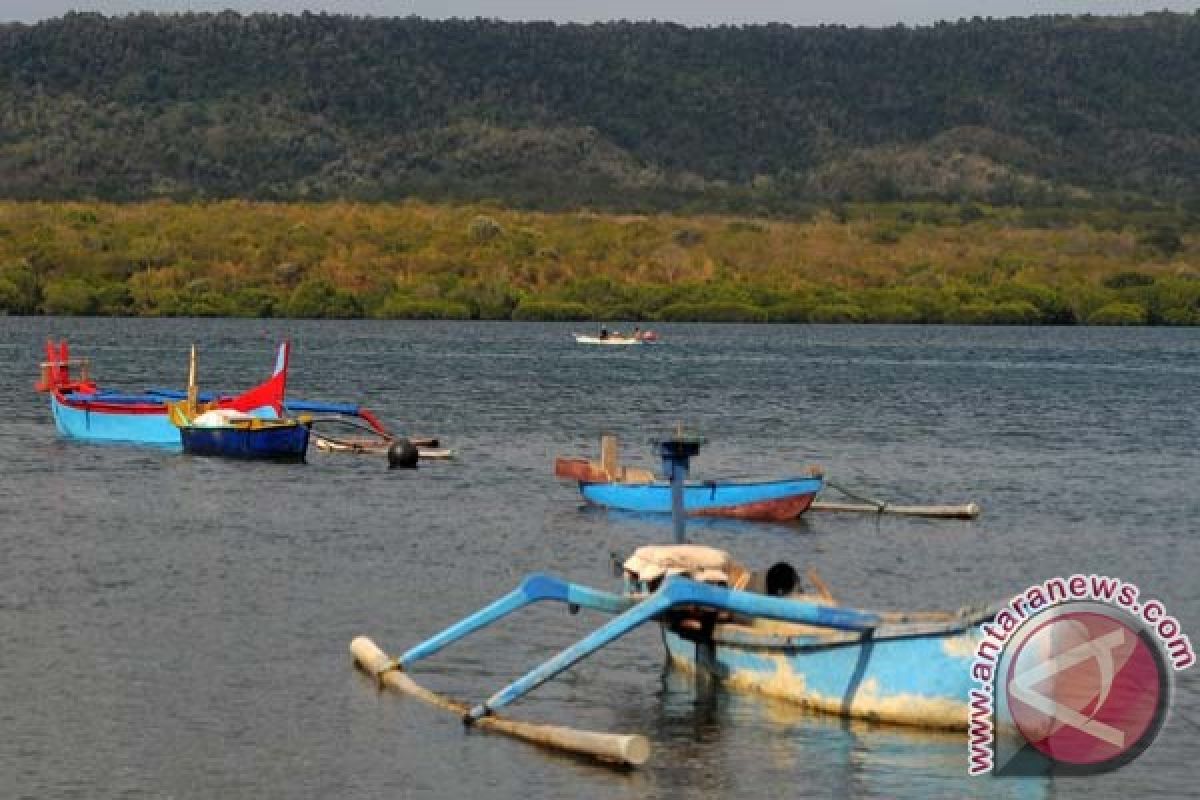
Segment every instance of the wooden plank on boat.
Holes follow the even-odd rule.
[[[322,452],[360,454],[386,454],[394,442],[383,440],[357,437],[351,438],[340,438],[314,433],[315,446]],[[433,438],[408,440],[417,447],[419,458],[430,460],[442,460],[454,458],[455,452],[452,448],[441,448],[437,446],[438,439]],[[432,443],[429,447],[424,443]]]
[[[637,766],[645,763],[649,756],[649,743],[645,736],[637,734],[611,734],[521,721],[495,715],[487,715],[473,722],[475,727],[504,734],[541,746],[590,757],[606,763],[622,766]],[[470,710],[468,705],[420,686],[406,673],[395,667],[395,662],[368,638],[359,636],[351,644],[351,652],[360,668],[379,679],[381,684],[464,718]]]
[[[814,511],[871,513],[949,519],[974,519],[980,515],[982,508],[973,502],[963,505],[917,506],[894,505],[883,503],[878,505],[816,501],[809,508]]]
[[[554,472],[555,477],[563,479],[590,482],[607,482],[611,477],[599,465],[582,458],[571,458],[557,457],[555,461]]]
[[[336,438],[314,433],[314,440],[317,448],[325,452],[346,453],[368,453],[381,454],[386,453],[389,443],[375,439],[347,438]]]
[[[606,434],[601,436],[601,467],[608,476],[610,480],[620,475],[618,448],[618,441],[616,435]]]

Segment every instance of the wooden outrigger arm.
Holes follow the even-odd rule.
[[[471,720],[469,705],[420,687],[405,671],[406,667],[530,604],[545,600],[564,602],[573,612],[582,607],[607,613],[620,613],[636,603],[634,599],[569,583],[545,574],[533,574],[526,577],[516,589],[484,608],[405,652],[401,657],[392,660],[367,637],[358,637],[351,644],[351,650],[359,666],[376,677],[382,686],[388,686],[458,715],[483,729],[504,734],[542,746],[587,756],[617,766],[636,766],[646,762],[650,751],[648,739],[639,734],[613,734],[514,720],[493,715],[479,721]]]
[[[483,703],[472,708],[468,716],[470,720],[478,720],[521,697],[598,650],[647,622],[673,609],[683,606],[707,608],[751,616],[851,631],[871,631],[882,622],[877,615],[807,602],[753,594],[694,581],[681,576],[668,577],[660,589],[578,642],[494,694]]]
[[[576,611],[580,607],[612,614],[620,613],[637,604],[635,599],[567,582],[550,575],[535,573],[526,577],[517,588],[482,609],[405,652],[398,660],[402,668],[434,654],[450,644],[526,606],[539,601],[552,600],[564,603]]]
[[[668,577],[658,590],[641,600],[585,587],[543,574],[531,574],[512,592],[406,651],[398,659],[390,659],[369,640],[360,636],[350,646],[358,663],[385,684],[461,716],[464,722],[531,742],[624,765],[639,765],[649,757],[649,745],[644,736],[600,733],[526,722],[496,716],[496,710],[508,705],[585,658],[647,622],[680,607],[717,609],[746,615],[852,631],[871,631],[881,623],[878,615],[813,603],[766,596],[723,588],[677,576]],[[471,707],[418,686],[405,671],[408,666],[532,603],[547,600],[562,602],[572,609],[587,608],[618,616],[488,698],[484,703]]]

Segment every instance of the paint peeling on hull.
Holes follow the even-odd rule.
[[[968,722],[969,659],[945,651],[965,651],[974,634],[927,639],[909,638],[873,643],[874,652],[854,643],[831,646],[789,647],[777,653],[765,648],[696,644],[664,629],[664,639],[671,662],[686,671],[708,673],[733,690],[753,692],[794,703],[817,712],[878,722],[938,730],[965,730]]]
[[[688,514],[692,516],[724,517],[733,518],[765,520],[779,522],[791,520],[808,510],[814,500],[815,494],[806,494],[797,496],[724,507],[701,509]]]
[[[968,713],[967,705],[939,698],[929,698],[913,695],[879,696],[877,683],[871,682],[864,683],[848,707],[841,697],[828,697],[806,689],[805,675],[794,673],[785,661],[779,672],[771,675],[742,670],[720,678],[722,683],[733,690],[757,693],[796,704],[811,710],[831,715],[884,723],[939,730],[966,730]],[[671,653],[671,659],[675,666],[694,673],[698,669],[694,660]]]

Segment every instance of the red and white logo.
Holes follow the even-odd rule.
[[[1131,760],[1149,745],[1161,726],[1167,709],[1169,670],[1155,644],[1119,611],[1091,604],[1068,604],[1050,610],[1030,623],[1034,628],[1017,643],[1002,684],[1012,721],[1029,744],[1054,762],[1102,772]]]

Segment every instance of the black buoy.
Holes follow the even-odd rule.
[[[419,453],[417,449],[408,439],[401,438],[394,441],[389,448],[387,453],[389,468],[405,468],[409,469],[416,468],[419,460]]]

